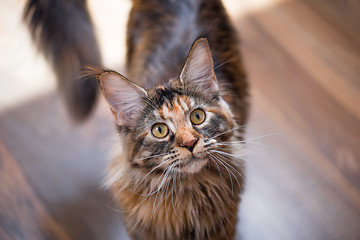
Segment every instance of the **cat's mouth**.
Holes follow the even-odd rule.
[[[189,161],[187,162],[196,162],[203,161],[207,161],[207,159],[194,157],[191,157]]]
[[[207,164],[208,160],[209,159],[203,158],[197,158],[193,156],[192,157],[188,159],[188,160],[184,162],[181,168],[182,173],[183,172],[190,173],[196,173],[198,172]]]

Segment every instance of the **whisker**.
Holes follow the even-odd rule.
[[[250,144],[259,146],[265,147],[271,150],[275,151],[279,151],[279,150],[267,144],[266,144],[259,142],[250,142]],[[254,150],[255,148],[255,146],[254,147],[250,150]],[[246,145],[249,145],[249,143],[246,143]]]
[[[235,60],[239,59],[239,57],[235,57],[227,61],[220,64],[213,68],[213,70],[215,70],[220,67]]]
[[[142,201],[136,206],[131,210],[137,209],[149,196],[150,196],[154,194],[154,193],[150,194],[146,194],[148,195],[141,194],[137,194],[144,197]],[[163,175],[161,175],[158,180],[155,184],[156,185]],[[153,191],[153,188],[151,188],[150,192]],[[136,194],[135,192],[134,194]]]
[[[145,176],[138,184],[140,185],[147,177],[150,174],[154,171],[159,167],[169,161],[171,160],[169,159],[163,162],[153,169],[148,173]],[[140,196],[147,197],[152,195],[156,193],[157,191],[157,190],[153,192],[152,193],[153,189],[154,188],[151,188],[150,193],[146,194],[139,193],[133,192],[135,194]],[[161,178],[167,171],[164,171],[160,176],[159,178],[154,185],[156,186],[159,182]]]
[[[233,128],[221,133],[216,135],[213,137],[212,137],[208,139],[213,139],[218,137],[226,133],[236,130],[240,128],[243,128],[247,126],[247,124],[239,126],[237,126]]]
[[[181,162],[178,167],[179,167],[178,173],[179,181],[179,186],[181,186],[181,173],[180,175],[181,167]],[[175,193],[176,193],[176,192],[175,191]]]
[[[171,200],[173,209],[175,214],[179,221],[182,225],[183,226],[186,228],[185,224],[182,222],[178,214],[174,205],[174,190],[175,188],[175,193],[176,195],[176,190],[175,185],[174,183],[174,187],[171,190]],[[176,182],[176,179],[175,178],[174,177],[173,182],[174,180],[175,179],[175,183]],[[179,173],[179,180],[180,178],[180,171]]]
[[[147,177],[147,176],[153,172],[162,165],[166,163],[167,161],[165,161],[163,162],[154,168],[149,172],[145,175],[145,176],[139,183],[139,184],[143,183],[143,182]],[[169,161],[171,160],[167,160]]]
[[[129,211],[120,210],[112,207],[107,204],[105,204],[105,203],[100,201],[100,204],[111,210],[113,210],[113,211],[121,213],[127,212]]]
[[[165,214],[166,217],[168,213],[167,208],[168,210],[167,206],[167,202],[166,202],[168,199],[168,194],[169,186],[171,187],[169,188],[173,188],[172,189],[176,187],[174,183],[174,179],[176,179],[176,177],[174,176],[170,177],[172,178],[173,186],[170,186],[171,184],[171,178],[169,181],[168,180],[166,185],[165,194],[161,197],[164,198]],[[173,173],[175,173],[174,170]]]
[[[163,187],[165,183],[166,182],[167,182],[169,174],[171,170],[171,167],[165,171],[165,174],[163,178],[162,182],[158,188],[157,192],[153,205],[152,216],[151,214],[150,220],[151,220],[154,214],[155,214],[157,209],[158,209],[161,204],[161,202],[159,203],[157,207],[155,207],[157,199],[159,195],[161,188],[163,188]]]
[[[272,136],[285,136],[284,134],[278,133],[270,133],[272,134],[268,134],[255,137],[251,138],[247,138],[246,141],[251,141],[267,137]]]
[[[229,156],[235,158],[240,158],[243,156],[241,155],[235,155],[222,151],[213,149],[208,151],[213,152]]]
[[[137,194],[141,196],[147,197],[159,192],[159,191],[164,183],[164,178],[166,177],[167,171],[166,169],[160,176],[159,178],[154,185],[154,186],[152,189],[151,187],[150,193],[146,194]],[[159,187],[153,192],[152,192],[155,187],[155,186],[157,186],[161,178],[162,178],[162,180]]]
[[[230,167],[239,174],[244,181],[245,181],[245,179],[243,175],[233,166],[229,163],[224,160],[226,159],[223,159],[223,163]],[[234,161],[231,161],[231,163],[232,163],[236,166],[242,168],[242,166],[235,164]],[[231,160],[233,159],[229,159],[229,158],[227,159]],[[226,156],[224,157],[228,158]]]
[[[225,166],[226,171],[227,171],[230,178],[231,186],[232,194],[233,196],[233,183],[232,178],[230,172],[230,170],[223,164],[221,160],[218,159],[219,158],[212,154],[208,155],[211,157],[215,157],[214,158],[219,160],[219,162],[224,168]]]
[[[245,179],[243,175],[234,167],[230,164],[225,161],[223,158],[223,161],[219,155],[217,159],[221,162],[225,164],[230,167],[239,174],[241,178],[245,181]],[[234,177],[237,182],[240,189],[241,189],[241,185],[239,181],[233,172],[230,169],[230,171]]]
[[[272,150],[277,151],[278,151],[277,149],[270,146],[270,145],[259,142],[255,142],[255,140],[258,140],[266,137],[273,136],[283,136],[283,134],[279,133],[275,133],[271,134],[263,135],[247,139],[243,140],[235,141],[221,142],[217,142],[216,145],[219,146],[230,146],[239,144],[239,146],[242,145],[247,145],[253,144],[266,147]],[[255,148],[251,149],[252,150]],[[250,152],[252,151],[247,151]]]
[[[170,153],[172,151],[170,151],[165,153],[154,155],[153,155],[146,157],[134,160],[136,161],[147,160],[145,159],[153,158],[166,155]]]
[[[244,167],[239,163],[234,161],[236,160],[234,159],[242,159],[243,156],[242,155],[236,156],[232,154],[229,154],[229,153],[218,150],[216,150],[212,151],[214,150],[210,151],[213,152],[215,154],[217,154],[223,157],[225,157],[230,160],[231,160],[232,164],[233,164],[238,167],[240,168]],[[245,154],[244,155],[245,157]]]
[[[179,74],[181,73],[182,69],[178,68],[180,67],[172,61],[171,61],[168,59],[162,59],[165,61],[171,64],[178,70]]]
[[[217,160],[215,160],[211,157],[211,153],[207,152],[209,157],[210,157],[210,161],[211,160],[216,164],[220,177],[221,179],[222,177],[221,171],[220,167],[216,161]]]
[[[143,200],[138,204],[136,206],[129,210],[123,211],[114,209],[112,210],[116,210],[118,212],[130,212],[138,208],[139,208],[146,199],[155,193],[159,193],[165,182],[168,182],[168,176],[170,173],[171,166],[168,170],[163,172],[158,179],[154,185],[154,187],[150,189],[150,193],[146,194],[137,193],[133,192],[135,194],[143,197]],[[154,188],[156,187],[161,180],[161,183],[155,191]],[[148,175],[152,172],[150,172],[140,181],[143,182],[147,175]],[[166,162],[166,161],[156,166],[158,167]],[[157,195],[154,203],[155,205],[156,201],[158,194]],[[154,208],[154,205],[153,206]]]

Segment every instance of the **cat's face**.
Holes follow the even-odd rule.
[[[159,87],[149,92],[148,103],[137,121],[136,127],[131,131],[132,140],[138,144],[128,144],[133,146],[131,161],[135,166],[145,168],[151,170],[155,168],[159,170],[171,170],[179,172],[192,173],[198,172],[208,163],[210,151],[218,148],[216,143],[220,139],[224,142],[232,134],[221,134],[234,127],[234,122],[229,108],[225,102],[218,97],[214,97],[210,98],[199,93],[184,90],[170,87]]]
[[[128,159],[133,166],[154,171],[172,170],[177,172],[192,173],[199,172],[209,161],[211,152],[219,148],[218,140],[227,141],[231,136],[231,130],[235,125],[229,106],[222,100],[215,74],[210,50],[206,39],[201,39],[196,42],[190,52],[181,74],[178,79],[173,80],[167,85],[148,90],[143,89],[116,72],[106,70],[98,74],[102,91],[124,136]]]

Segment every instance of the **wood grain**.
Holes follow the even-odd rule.
[[[240,228],[244,236],[250,235],[252,239],[358,239],[360,235],[360,197],[359,193],[360,181],[360,149],[359,112],[360,90],[358,73],[360,69],[359,45],[352,45],[360,40],[354,32],[346,35],[346,28],[337,28],[337,19],[327,15],[323,16],[317,13],[325,14],[320,4],[314,8],[300,1],[287,1],[266,10],[254,13],[235,23],[243,35],[243,48],[252,84],[252,97],[253,109],[249,137],[268,133],[276,135],[263,138],[261,145],[256,147],[256,154],[248,160],[248,189],[242,208],[243,213]],[[261,208],[260,212],[256,211],[258,203]],[[255,229],[245,229],[251,224]],[[251,133],[254,128],[258,134]],[[254,231],[260,226],[260,231]]]
[[[360,2],[353,0],[338,1],[332,0],[263,0],[258,2],[268,3],[264,8],[253,8],[251,0],[226,1],[226,5],[233,14],[232,19],[242,39],[242,49],[251,87],[251,114],[247,137],[247,178],[246,189],[240,209],[237,239],[247,240],[258,239],[296,239],[333,240],[360,239],[360,24],[358,11]],[[56,92],[48,91],[19,103],[0,107],[0,239],[128,239],[120,213],[113,204],[109,195],[101,186],[114,133],[111,115],[103,100],[100,101],[92,118],[83,125],[74,125],[70,120]],[[1,85],[26,89],[29,83],[20,79],[15,70],[6,72],[0,68]],[[0,41],[2,49],[8,49],[9,41]],[[12,95],[5,88],[0,86],[0,94]],[[102,31],[108,27],[110,32],[115,28],[101,24]],[[235,5],[242,9],[240,14],[232,9]],[[24,57],[24,49],[13,58]],[[112,7],[121,7],[120,3],[114,3]]]
[[[5,147],[1,141],[0,144],[0,190],[1,195],[0,208],[0,220],[1,225],[0,234],[0,239],[52,239],[70,239],[62,227],[49,215],[39,199],[37,198],[22,171],[20,166],[10,153]]]

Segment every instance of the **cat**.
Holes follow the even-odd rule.
[[[131,239],[161,240],[166,239],[234,239],[236,228],[238,207],[244,187],[244,163],[242,157],[242,145],[248,112],[248,85],[239,49],[239,41],[223,5],[220,0],[133,0],[133,5],[129,16],[127,38],[127,77],[116,72],[102,67],[88,67],[84,79],[91,81],[98,79],[101,91],[113,114],[119,137],[115,146],[116,154],[109,166],[106,184],[123,213],[127,230]],[[34,30],[40,25],[45,32],[47,25],[36,20],[37,4],[28,4],[27,12]],[[65,5],[70,3],[82,10],[82,21],[89,22],[85,1],[77,0],[65,0]],[[77,44],[72,44],[69,50],[76,59],[82,59],[83,50],[72,52]],[[96,63],[99,59],[94,57],[76,63]],[[51,42],[47,44],[43,51],[52,53]],[[42,33],[42,41],[47,41],[52,38]],[[54,63],[63,61],[56,55]],[[84,43],[85,47],[95,45]],[[41,1],[29,0],[33,3]],[[89,41],[95,43],[94,38]]]

